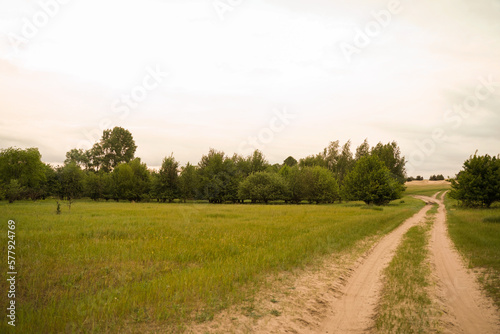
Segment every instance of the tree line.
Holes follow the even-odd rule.
[[[396,142],[380,143],[370,148],[367,139],[352,153],[350,140],[342,145],[337,141],[331,142],[322,152],[297,160],[290,155],[280,164],[270,164],[258,149],[246,157],[236,154],[228,156],[224,152],[212,149],[195,165],[188,163],[182,167],[173,155],[165,157],[159,170],[152,170],[135,155],[137,147],[131,133],[120,127],[103,131],[102,139],[89,150],[73,149],[66,153],[66,159],[63,166],[53,167],[42,162],[40,152],[35,148],[22,149],[10,148],[0,150],[0,199],[6,199],[11,202],[22,199],[40,199],[55,197],[71,201],[85,197],[95,200],[115,200],[172,202],[176,200],[206,200],[211,203],[240,202],[248,201],[266,203],[279,200],[288,203],[298,203],[305,201],[312,203],[330,203],[343,200],[360,200],[370,204],[384,204],[401,197],[406,179],[405,170],[405,161]]]

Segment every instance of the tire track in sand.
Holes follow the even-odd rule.
[[[416,225],[425,219],[427,211],[432,207],[428,204],[417,213],[408,219],[396,229],[382,239],[371,251],[364,260],[351,276],[342,290],[342,295],[332,306],[332,315],[325,320],[321,328],[320,333],[364,333],[373,327],[375,311],[383,284],[382,281],[382,271],[390,262],[403,236],[412,226]]]
[[[491,334],[500,333],[500,329],[498,315],[492,302],[483,295],[474,275],[468,272],[462,259],[459,255],[448,235],[446,223],[446,211],[443,200],[445,193],[440,198],[418,197],[424,200],[433,201],[439,205],[430,240],[431,256],[431,263],[433,263],[433,274],[437,277],[438,283],[437,296],[442,304],[444,313],[441,320],[444,324],[445,330],[451,333]]]

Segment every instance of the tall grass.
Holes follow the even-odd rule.
[[[458,207],[456,201],[451,199],[447,196],[445,201],[447,209],[448,228],[450,236],[458,250],[464,257],[468,263],[469,268],[473,268],[481,271],[481,282],[487,293],[494,301],[500,309],[500,205],[496,204],[492,208],[486,209],[471,209]]]
[[[180,332],[188,321],[210,319],[218,311],[251,296],[266,276],[303,266],[323,255],[350,249],[358,241],[366,237],[389,232],[422,207],[423,202],[408,197],[403,204],[398,201],[381,211],[363,210],[359,207],[346,205],[309,205],[291,206],[130,203],[76,202],[69,212],[65,206],[61,215],[56,214],[56,203],[52,201],[36,202],[0,203],[1,247],[3,254],[7,253],[7,220],[13,218],[16,222],[18,284],[17,289],[18,321],[16,329],[19,333],[90,332],[134,332],[148,328],[161,328],[161,332]],[[0,291],[7,291],[7,282],[3,278],[0,283]],[[0,323],[0,332],[7,332],[6,320]],[[7,300],[2,297],[1,307],[6,310]]]

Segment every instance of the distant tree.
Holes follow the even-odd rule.
[[[341,184],[345,177],[352,169],[354,165],[354,159],[350,150],[351,141],[349,139],[342,147],[342,151],[338,157],[336,165],[334,169],[334,174]]]
[[[457,175],[456,179],[451,180],[452,188],[449,196],[458,200],[461,205],[469,207],[490,207],[493,202],[500,201],[500,158],[488,155],[482,156],[477,156],[476,154],[465,161],[462,169]]]
[[[83,169],[87,170],[91,168],[91,164],[90,151],[85,151],[82,149],[72,149],[66,153],[66,159],[64,162],[65,164],[69,164],[70,162],[74,162],[78,165]]]
[[[385,165],[389,170],[391,174],[399,183],[404,184],[406,177],[406,172],[405,167],[406,161],[404,157],[405,156],[401,156],[401,152],[396,142],[393,141],[384,145],[379,142],[376,146],[371,149],[371,155],[377,156]]]
[[[153,193],[155,197],[163,202],[168,201],[172,203],[174,199],[179,198],[180,193],[179,184],[179,176],[178,174],[179,164],[172,155],[169,157],[165,157],[162,163],[162,165],[158,173],[156,173],[154,178],[153,185]]]
[[[113,199],[116,201],[123,199],[131,201],[135,199],[134,186],[134,173],[130,165],[126,163],[121,163],[115,167],[112,173],[113,187]]]
[[[255,150],[250,158],[251,169],[251,173],[262,172],[260,171],[265,171],[269,164],[268,162],[261,151],[257,150]]]
[[[127,163],[133,160],[137,147],[131,133],[127,130],[120,127],[116,127],[111,130],[104,130],[100,142],[95,144],[88,154],[89,160],[89,165],[101,169],[106,172],[111,172],[119,163]]]
[[[151,176],[146,164],[141,162],[141,158],[136,158],[131,161],[127,164],[131,167],[133,174],[133,190],[132,192],[134,201],[140,201],[142,200],[149,201],[150,198]]]
[[[225,201],[232,201],[234,202],[238,200],[238,188],[240,177],[234,161],[228,157],[222,152],[210,149],[208,154],[203,156],[202,157],[198,165],[198,172],[200,183],[200,192],[205,199],[212,203],[221,203]]]
[[[298,163],[296,159],[291,156],[287,157],[284,161],[283,164],[289,166],[289,167],[293,167],[297,165]]]
[[[300,168],[309,167],[319,166],[322,167],[327,167],[329,162],[325,160],[325,156],[324,155],[320,153],[321,154],[306,156],[308,157],[300,159],[298,164]]]
[[[59,169],[58,173],[60,185],[59,195],[61,199],[66,199],[68,202],[69,209],[71,209],[71,206],[74,200],[80,198],[83,192],[83,182],[84,174],[80,167],[74,162],[70,162],[63,167]]]
[[[5,190],[5,196],[9,203],[13,203],[14,201],[22,199],[25,191],[23,188],[16,179],[11,179]]]
[[[11,180],[15,180],[21,189],[23,189],[21,196],[22,198],[26,197],[34,200],[40,198],[44,193],[43,188],[46,182],[45,165],[41,160],[41,155],[37,148],[20,149],[16,148],[9,148],[0,150],[0,188],[3,188],[5,193],[5,187],[10,187],[16,183],[11,184]]]
[[[370,147],[367,139],[365,139],[363,143],[359,146],[356,148],[355,159],[356,161],[365,156],[368,156],[370,153]]]
[[[199,188],[199,182],[196,167],[187,162],[187,165],[183,168],[181,173],[179,177],[179,185],[180,195],[181,199],[185,202],[189,199],[193,199],[196,197],[198,186]]]
[[[269,201],[283,199],[286,189],[286,184],[284,179],[279,174],[266,172],[257,172],[247,177],[239,186],[238,197],[243,200],[249,199],[253,202],[261,201],[260,202],[268,203]]]
[[[85,194],[93,200],[96,201],[104,197],[104,184],[102,174],[103,173],[87,172],[84,178],[84,190]]]
[[[404,186],[395,180],[391,175],[390,171],[376,155],[361,157],[356,163],[355,167],[345,178],[342,190],[344,198],[348,200],[358,200],[363,201],[368,204],[382,205],[387,204],[392,200],[400,198],[404,190]]]
[[[328,169],[318,166],[313,167],[307,167],[301,170],[298,176],[301,187],[301,193],[302,197],[310,202],[323,203],[332,203],[336,200],[340,200],[340,193],[338,184],[334,176]]]
[[[422,181],[425,179],[421,176],[419,174],[416,178],[417,181]]]

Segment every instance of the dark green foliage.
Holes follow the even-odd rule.
[[[437,175],[434,175],[430,176],[429,180],[432,181],[445,180],[444,176],[441,174]]]
[[[41,155],[37,148],[20,149],[16,148],[8,148],[0,151],[0,188],[2,188],[6,196],[10,196],[9,200],[16,200],[24,198],[29,198],[34,200],[42,197],[44,193],[43,189],[47,180],[46,177],[46,167],[41,160]]]
[[[288,165],[286,166],[292,167],[296,166],[298,163],[296,159],[291,156],[288,157],[284,160],[283,165]]]
[[[184,202],[189,199],[190,201],[196,197],[197,191],[199,187],[199,181],[197,172],[196,167],[188,163],[182,170],[179,179],[179,183],[180,197]]]
[[[200,191],[202,198],[209,200],[212,203],[222,203],[226,201],[237,201],[238,197],[239,174],[234,161],[231,159],[225,156],[224,152],[220,152],[210,148],[208,155],[203,156],[198,165],[198,172],[200,179]]]
[[[160,170],[156,172],[149,171],[146,165],[133,157],[137,148],[130,131],[119,127],[103,131],[102,139],[89,150],[73,149],[67,152],[64,167],[55,169],[49,165],[42,163],[40,154],[36,148],[25,149],[9,148],[0,151],[0,199],[16,200],[29,198],[34,200],[54,196],[72,201],[76,198],[86,197],[96,201],[103,199],[138,201],[147,201],[153,198],[163,202],[178,200],[207,200],[211,203],[238,202],[242,201],[239,191],[241,185],[249,176],[259,174],[260,181],[269,179],[272,185],[279,185],[278,197],[273,189],[273,196],[247,197],[259,201],[267,201],[271,198],[294,203],[299,203],[306,200],[312,203],[330,203],[340,199],[339,188],[357,160],[370,155],[378,155],[392,172],[393,179],[399,179],[398,173],[404,170],[404,158],[399,158],[399,149],[394,142],[386,145],[379,144],[371,150],[366,139],[357,149],[355,158],[350,149],[352,143],[349,139],[343,146],[337,141],[332,142],[320,153],[306,157],[298,161],[289,155],[282,164],[270,164],[261,151],[256,150],[250,155],[245,157],[235,154],[231,157],[212,149],[194,166],[189,163],[183,167],[171,156],[164,159]],[[284,186],[281,190],[281,180]],[[249,180],[254,183],[257,179]]]
[[[405,166],[406,162],[405,158],[401,156],[400,148],[398,147],[397,143],[393,141],[384,145],[379,142],[376,146],[371,149],[371,155],[377,156],[385,165],[389,170],[391,174],[399,183],[404,184],[406,177],[406,173]]]
[[[70,162],[70,163],[66,165],[58,170],[58,176],[60,185],[59,192],[59,197],[68,201],[69,208],[71,208],[71,203],[76,199],[81,197],[83,193],[83,182],[84,174],[80,167],[74,162]]]
[[[152,187],[153,197],[164,202],[168,200],[170,202],[179,197],[180,192],[179,183],[179,177],[178,172],[179,164],[172,155],[163,159],[162,165],[158,173],[153,174],[153,185]]]
[[[145,199],[145,200],[149,199],[150,181],[150,175],[146,165],[147,164],[141,163],[140,158],[136,158],[130,162],[120,164],[114,169],[112,174],[113,188],[113,198],[117,201],[121,199],[132,201],[139,201]]]
[[[362,157],[356,163],[355,167],[345,178],[342,191],[343,197],[348,200],[358,200],[363,201],[368,204],[384,205],[395,199],[401,198],[401,195],[404,190],[404,186],[397,182],[388,169],[384,164],[377,156],[372,155]]]
[[[490,207],[492,203],[500,200],[500,159],[488,155],[482,156],[474,155],[464,162],[462,170],[457,175],[456,179],[451,180],[452,185],[452,189],[449,196],[457,200],[462,205],[468,207]]]
[[[286,181],[278,174],[266,172],[257,172],[247,177],[239,186],[238,197],[243,200],[250,199],[253,203],[258,201],[266,203],[269,201],[283,199],[286,191]]]

